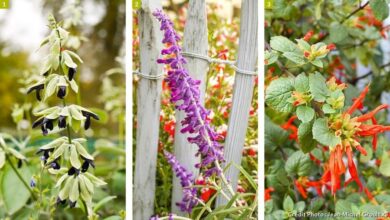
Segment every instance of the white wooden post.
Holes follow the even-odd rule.
[[[158,148],[159,128],[159,120],[161,99],[162,83],[161,79],[145,79],[141,75],[137,90],[137,129],[136,152],[133,198],[133,219],[138,220],[147,220],[153,215],[154,211],[155,183],[157,155]],[[155,76],[162,73],[162,65],[158,65],[156,62],[162,48],[162,33],[160,30],[158,22],[151,13],[157,8],[161,8],[160,0],[142,0],[142,7],[139,11],[138,17],[139,21],[140,45],[140,73],[150,76]]]
[[[183,48],[184,51],[203,55],[207,56],[208,46],[206,5],[205,0],[189,0],[188,14],[184,31]],[[197,176],[200,171],[195,166],[195,164],[200,162],[200,158],[195,156],[197,149],[196,145],[188,143],[187,139],[188,135],[184,135],[180,133],[182,127],[180,122],[184,119],[184,113],[177,111],[176,114],[176,123],[174,145],[174,153],[181,164]],[[200,86],[201,98],[201,102],[204,103],[206,79],[208,68],[208,62],[204,60],[196,58],[187,57],[188,62],[186,67],[192,77],[202,81]],[[182,199],[182,188],[180,184],[180,180],[174,176],[173,182],[172,203],[172,212],[180,214],[180,209],[174,204]]]
[[[242,153],[246,134],[251,103],[253,94],[254,82],[255,75],[246,75],[236,71],[234,87],[233,92],[232,107],[229,119],[228,129],[224,149],[226,164],[232,162],[238,165],[241,165]],[[241,17],[239,46],[237,64],[238,68],[242,70],[254,71],[256,66],[258,54],[258,0],[242,0]],[[236,189],[238,179],[239,171],[236,167],[232,166],[226,171],[226,177],[231,183],[234,189]],[[227,203],[226,200],[220,196],[217,199],[217,206]]]

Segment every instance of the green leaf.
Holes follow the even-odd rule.
[[[336,43],[340,42],[347,38],[348,37],[348,33],[347,28],[342,25],[337,23],[338,24],[333,24],[330,28],[329,32],[330,34],[330,38],[331,42]]]
[[[7,167],[2,171],[1,186],[1,195],[4,207],[9,215],[11,215],[15,213],[23,207],[24,207],[30,197],[30,192],[26,188],[26,187],[13,170],[9,166],[5,166]],[[21,167],[23,168],[18,169],[24,180],[28,182],[31,177],[31,173],[29,169],[25,166]]]
[[[249,183],[253,188],[253,189],[257,190],[257,187],[258,185],[252,176],[241,166],[233,163],[233,164],[244,176],[248,181]]]
[[[319,59],[317,59],[310,62],[310,63],[320,68],[323,68],[323,62]]]
[[[308,208],[308,210],[313,211],[311,212],[316,212],[320,210],[323,205],[324,205],[325,201],[322,197],[317,197],[313,199],[312,199]]]
[[[332,108],[329,104],[324,104],[322,107],[322,111],[326,114],[332,114],[336,112],[336,110]]]
[[[336,204],[336,205],[335,209],[336,213],[341,213],[345,212],[347,213],[351,213],[352,209],[351,208],[351,203],[345,200],[338,200]]]
[[[389,15],[389,8],[388,4],[386,0],[371,0],[369,3],[370,6],[373,11],[374,15],[378,20],[382,20],[386,19]]]
[[[277,51],[283,52],[298,52],[300,51],[296,44],[295,44],[287,38],[282,36],[275,36],[271,38],[270,43],[271,48]]]
[[[310,45],[309,43],[302,39],[296,39],[297,43],[298,43],[298,47],[304,50],[308,50],[309,51],[311,50]]]
[[[326,81],[325,79],[320,73],[316,72],[315,74],[310,74],[309,76],[309,80],[310,92],[312,93],[314,100],[320,102],[324,102],[329,94],[329,90],[326,85]]]
[[[297,64],[302,65],[306,63],[305,60],[301,54],[298,54],[294,52],[284,52],[283,55],[285,57],[289,60]]]
[[[301,74],[297,76],[294,81],[294,87],[296,91],[303,93],[308,92],[310,89],[309,85],[309,81],[308,77],[304,74]]]
[[[305,154],[304,153],[300,151],[296,151],[288,158],[285,164],[285,170],[286,170],[288,174],[292,175],[296,174],[299,176],[306,176],[309,174],[311,166],[312,165],[311,162],[309,155]]]
[[[277,125],[273,122],[266,116],[265,119],[267,126],[265,126],[265,146],[270,149],[273,149],[284,144],[287,140],[289,136],[288,132],[283,129],[278,125]]]
[[[314,122],[312,131],[313,133],[313,138],[323,145],[326,146],[333,147],[340,143],[341,141],[342,140],[338,137],[329,129],[327,119],[323,118],[319,118],[321,119],[318,119]]]
[[[289,78],[279,78],[279,79],[272,81],[270,85],[268,87],[266,91],[266,94],[265,99],[266,103],[276,110],[282,112],[291,112],[293,108],[292,104],[288,102],[288,99],[291,98],[292,91],[294,90],[294,83],[293,79]]]
[[[278,52],[274,51],[268,52],[270,51],[266,51],[265,54],[265,60],[267,61],[266,65],[270,65],[276,62],[277,61],[279,56]]]
[[[95,206],[93,210],[95,211],[93,212],[96,212],[106,204],[117,198],[117,196],[108,196],[104,198],[98,202]]]
[[[283,204],[283,209],[286,211],[290,211],[294,210],[294,203],[290,196],[288,196],[284,199]]]
[[[295,204],[295,210],[297,210],[299,212],[303,212],[305,208],[305,202],[303,201],[301,201]]]
[[[380,166],[379,168],[379,172],[383,175],[387,177],[389,177],[390,175],[390,159],[388,155],[386,154],[388,153],[383,153]]]
[[[313,123],[302,123],[299,125],[298,132],[298,138],[299,142],[302,152],[307,153],[314,149],[316,147],[317,143],[313,138],[312,131],[312,127]]]
[[[297,116],[299,120],[300,120],[304,123],[310,122],[314,117],[315,113],[314,109],[308,106],[299,106],[296,111]]]

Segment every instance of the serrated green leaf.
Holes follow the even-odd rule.
[[[288,196],[284,199],[283,204],[283,209],[286,211],[290,211],[294,210],[294,203],[290,196]]]
[[[347,38],[348,37],[348,33],[347,28],[340,24],[336,23],[332,25],[331,26],[329,31],[330,35],[330,38],[331,42],[336,43],[340,42]]]
[[[305,206],[306,206],[304,201],[301,201],[295,204],[295,210],[297,210],[299,212],[303,212],[305,208]]]
[[[369,3],[370,6],[374,14],[374,15],[378,20],[382,20],[386,19],[389,15],[389,8],[388,4],[386,0],[371,0]]]
[[[306,63],[305,59],[304,59],[303,55],[293,52],[284,52],[282,55],[289,60],[299,65],[302,65]]]
[[[313,138],[323,145],[325,146],[334,147],[341,142],[341,139],[338,137],[329,129],[327,119],[323,118],[319,118],[314,122],[312,131],[313,133]]]
[[[298,119],[302,121],[304,123],[310,122],[314,117],[315,113],[314,109],[308,106],[298,106],[296,112]]]
[[[278,60],[279,55],[278,52],[274,51],[266,51],[265,54],[266,65],[270,65],[274,63]]]
[[[309,79],[305,74],[301,74],[297,76],[294,81],[294,86],[295,90],[301,93],[304,93],[309,91],[310,90],[309,83]]]
[[[311,165],[312,165],[311,162],[309,155],[305,154],[304,153],[300,151],[296,151],[288,158],[285,164],[285,169],[288,174],[293,175],[297,174],[299,176],[306,176],[309,174]]]
[[[323,68],[323,62],[321,60],[317,59],[310,62],[310,63],[320,68]]]
[[[326,114],[332,114],[336,112],[336,110],[332,108],[329,104],[324,104],[322,107],[322,111]]]
[[[292,91],[294,90],[294,83],[293,79],[289,78],[280,78],[275,80],[267,87],[265,99],[266,103],[276,110],[282,112],[291,112],[293,108],[292,104],[288,102],[288,99],[291,98]]]
[[[307,153],[314,149],[316,147],[317,143],[313,138],[312,131],[312,123],[301,123],[298,128],[298,138],[299,142],[302,152]]]
[[[379,172],[383,175],[387,177],[389,177],[390,175],[390,159],[388,155],[388,154],[385,153],[382,155],[381,162],[379,169]]]
[[[282,36],[273,36],[270,41],[270,45],[273,50],[279,51],[284,53],[285,52],[298,52],[300,51],[297,45],[295,44],[287,38]]]
[[[310,91],[313,96],[313,99],[316,101],[320,102],[324,102],[329,94],[329,90],[326,85],[326,81],[324,77],[319,73],[317,71],[317,73],[309,75],[309,81]]]

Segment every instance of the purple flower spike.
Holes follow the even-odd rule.
[[[223,162],[224,160],[222,147],[218,141],[219,136],[211,126],[207,118],[211,112],[204,108],[200,101],[200,91],[199,89],[200,81],[192,78],[184,67],[186,60],[181,54],[181,49],[178,43],[180,38],[174,29],[172,21],[160,10],[156,10],[153,14],[161,23],[161,29],[164,33],[163,43],[169,44],[168,48],[161,51],[161,55],[167,55],[167,57],[163,59],[159,59],[157,62],[171,66],[166,80],[171,90],[171,102],[175,103],[176,109],[186,112],[186,117],[181,122],[182,126],[181,133],[186,133],[193,134],[193,136],[188,138],[189,142],[198,145],[198,151],[196,156],[201,156],[203,161],[195,167],[206,169],[205,177],[208,177],[214,174],[219,175],[221,171],[218,169],[213,167],[214,162]]]
[[[183,188],[183,198],[181,202],[176,203],[176,204],[180,209],[181,211],[191,213],[192,209],[192,208],[196,206],[198,202],[197,197],[197,190],[196,188],[192,188],[192,186],[194,182],[194,178],[191,172],[187,171],[177,160],[174,155],[173,155],[166,151],[164,151],[164,154],[168,162],[171,166],[176,175],[180,180],[181,185]]]

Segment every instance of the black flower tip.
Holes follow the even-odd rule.
[[[63,99],[66,95],[66,86],[60,86],[58,92],[57,93],[57,97],[61,99]]]
[[[23,164],[23,160],[19,159],[18,162],[18,168],[20,169],[21,168]]]
[[[91,119],[90,119],[91,117],[95,119],[95,120],[99,120],[99,119],[98,115],[91,112],[86,111],[82,111],[83,116],[87,117],[86,118],[86,120],[84,124],[84,129],[87,130],[90,128],[91,123]]]
[[[72,81],[74,77],[75,73],[76,75],[77,69],[75,68],[69,68],[68,73],[68,77],[70,81]]]
[[[42,124],[44,120],[44,118],[40,118],[42,119],[39,119],[32,124],[32,128],[36,128],[37,126],[42,125]]]
[[[66,117],[64,116],[59,116],[58,121],[58,127],[61,128],[66,128]]]
[[[60,165],[57,161],[53,161],[50,165],[53,169],[58,170],[62,167]]]
[[[41,84],[34,86],[28,89],[27,94],[28,94],[35,90],[36,92],[36,97],[38,101],[41,101],[40,91],[43,89],[44,89],[44,84]]]
[[[100,120],[100,119],[97,114],[90,112],[86,111],[82,111],[83,116],[87,117],[91,117],[95,119],[96,120]]]
[[[68,175],[71,176],[76,174],[76,176],[79,175],[80,172],[81,171],[73,167],[71,167],[68,171]]]
[[[53,128],[53,120],[45,118],[42,118],[38,120],[33,123],[32,127],[34,128],[38,126],[39,125],[41,125],[41,128],[43,135],[47,135],[49,130],[53,130],[54,126]]]
[[[61,200],[58,196],[56,203],[57,206],[61,205],[65,205],[66,204],[66,200]]]
[[[76,205],[77,201],[75,201],[73,202],[69,200],[69,204],[70,208],[74,208]]]
[[[84,173],[85,172],[88,170],[89,166],[93,166],[91,167],[95,168],[95,165],[93,161],[91,160],[85,159],[85,161],[83,162],[81,171]]]

